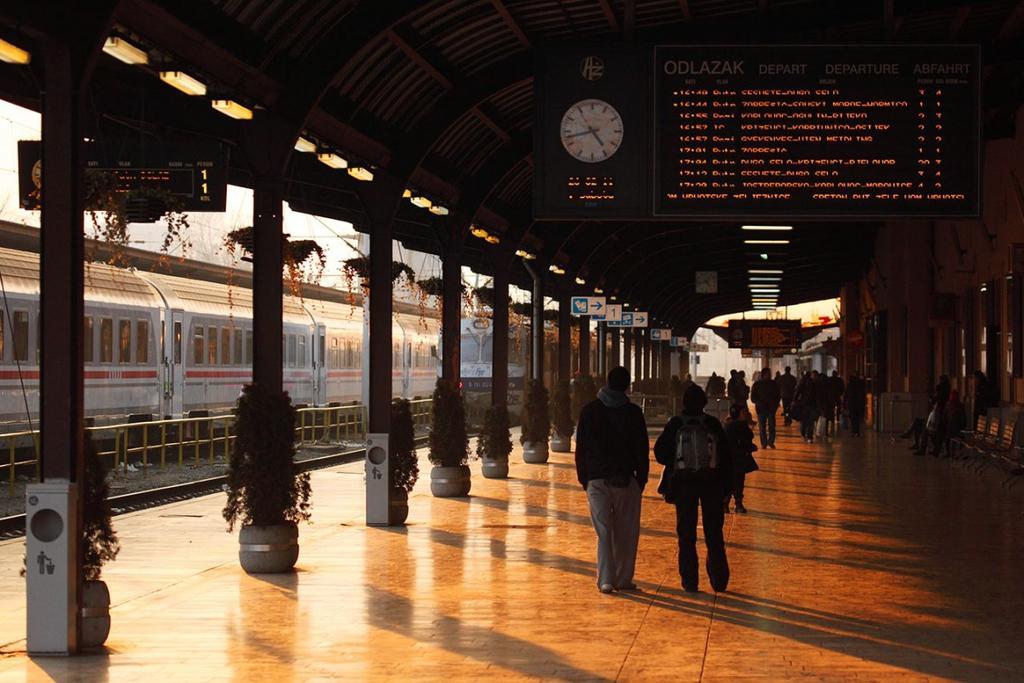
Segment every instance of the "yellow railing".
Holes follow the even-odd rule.
[[[131,463],[141,463],[144,477],[151,463],[162,468],[169,464],[212,464],[219,452],[227,460],[235,437],[233,430],[234,416],[229,413],[222,415],[112,424],[86,428],[97,444],[112,445],[111,450],[100,450],[98,455],[110,459],[115,475],[126,476]],[[336,406],[297,408],[296,440],[298,444],[362,438],[366,432],[365,408],[360,404]],[[17,470],[34,467],[37,479],[39,475],[39,433],[38,429],[0,434],[0,453],[5,447],[8,455],[6,463],[0,463],[0,472],[6,471],[9,495],[13,495]],[[429,427],[432,399],[411,400],[414,428]],[[26,451],[29,440],[35,445],[31,453]]]

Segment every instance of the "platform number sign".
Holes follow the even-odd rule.
[[[603,315],[607,307],[605,297],[595,297],[577,296],[571,298],[571,313],[575,316],[582,316],[586,315],[595,316]]]
[[[595,321],[604,321],[609,323],[621,321],[622,311],[622,304],[607,304],[601,313],[591,313],[591,319]]]
[[[651,339],[654,341],[671,341],[671,330],[665,329],[655,328],[651,328]]]

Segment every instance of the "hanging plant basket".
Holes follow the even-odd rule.
[[[352,279],[359,278],[363,284],[364,287],[368,286],[370,277],[370,258],[365,256],[361,256],[345,260],[342,265],[342,269],[348,279]],[[414,281],[415,273],[411,267],[404,263],[399,261],[392,261],[392,273],[391,275],[392,283],[395,284],[403,277],[410,283]]]
[[[517,315],[526,316],[531,316],[533,308],[532,303],[526,302],[518,302],[511,304],[510,310]]]
[[[425,279],[416,281],[416,286],[425,294],[429,296],[443,297],[443,279],[439,277],[431,277]],[[467,290],[465,284],[460,283],[460,294],[464,294]]]

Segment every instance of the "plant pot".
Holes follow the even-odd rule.
[[[471,487],[471,475],[469,466],[462,466],[444,467],[434,466],[431,471],[431,493],[436,497],[463,497],[469,494]]]
[[[288,572],[295,564],[299,556],[298,534],[297,525],[293,523],[267,526],[243,525],[239,537],[239,560],[242,567],[247,573],[255,574]]]
[[[404,525],[408,517],[408,494],[404,489],[398,488],[394,488],[389,491],[389,513],[388,526],[400,526]]]
[[[82,648],[94,648],[102,646],[105,642],[109,634],[111,623],[109,612],[110,602],[110,595],[106,583],[100,580],[86,580],[83,585],[81,616],[82,628],[79,639],[79,643]]]
[[[525,463],[536,464],[543,464],[548,462],[548,445],[546,440],[542,442],[527,442],[522,444],[523,450],[523,459]]]
[[[493,459],[483,458],[481,461],[481,468],[483,476],[490,479],[502,479],[507,478],[509,470],[509,464],[507,459]]]
[[[564,436],[556,432],[551,435],[550,448],[552,452],[565,453],[571,452],[571,435]]]

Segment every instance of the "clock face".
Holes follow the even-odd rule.
[[[562,117],[560,128],[560,137],[565,150],[577,160],[587,163],[597,163],[607,160],[617,152],[622,143],[624,131],[622,119],[614,107],[600,99],[586,99],[573,104]]]

